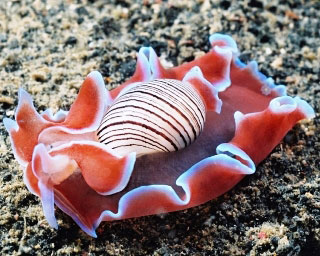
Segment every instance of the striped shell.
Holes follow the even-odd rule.
[[[105,144],[111,149],[116,151],[120,155],[126,155],[131,152],[135,152],[140,155],[158,152],[166,152],[175,151],[187,147],[198,137],[204,126],[206,111],[204,103],[195,89],[187,82],[182,82],[177,80],[161,79],[145,83],[140,83],[128,90],[118,97],[106,113],[98,130],[98,137],[100,142]]]

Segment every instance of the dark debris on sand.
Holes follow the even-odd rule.
[[[5,117],[13,117],[17,101],[17,91],[19,87],[25,88],[33,97],[36,108],[41,111],[49,107],[54,110],[69,109],[85,76],[91,71],[97,69],[102,73],[109,89],[113,88],[130,77],[134,71],[137,50],[142,46],[152,45],[167,67],[189,61],[202,55],[209,50],[208,36],[215,32],[229,33],[237,42],[244,62],[256,59],[262,72],[274,78],[277,84],[286,84],[289,95],[299,95],[310,103],[318,114],[320,103],[320,1],[312,0],[267,1],[263,0],[232,1],[198,0],[193,1],[151,0],[134,1],[124,0],[102,1],[79,0],[75,1],[32,0],[0,1],[0,121]],[[320,254],[320,228],[319,113],[314,120],[299,122],[264,162],[259,165],[255,174],[247,177],[228,193],[203,205],[183,211],[101,224],[97,231],[98,239],[90,238],[67,216],[60,211],[56,211],[59,227],[57,231],[50,228],[44,218],[39,200],[26,189],[22,179],[22,171],[13,156],[8,135],[0,122],[0,255],[290,255],[313,256]]]

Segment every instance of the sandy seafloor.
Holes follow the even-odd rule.
[[[235,39],[241,52],[240,59],[245,62],[256,59],[260,70],[279,84],[286,84],[289,95],[299,95],[310,103],[319,112],[320,94],[320,20],[320,1],[264,1],[260,0],[230,1],[199,0],[195,1],[135,1],[124,0],[104,1],[38,0],[0,1],[0,121],[5,117],[13,117],[17,101],[17,91],[20,86],[30,92],[38,110],[42,111],[49,107],[55,111],[61,108],[68,110],[74,99],[85,76],[92,70],[100,70],[109,89],[118,85],[130,77],[134,71],[137,51],[142,46],[152,45],[167,67],[189,61],[202,55],[209,50],[208,36],[215,32],[227,33]],[[12,154],[8,135],[1,121],[0,128],[0,255],[303,255],[307,256],[320,255],[320,229],[319,114],[314,120],[300,122],[258,167],[254,175],[248,176],[233,189],[224,195],[203,205],[183,211],[120,221],[104,223],[97,230],[98,238],[94,239],[82,232],[72,219],[57,209],[58,231],[50,228],[43,216],[40,201],[28,191],[22,180],[22,171]]]

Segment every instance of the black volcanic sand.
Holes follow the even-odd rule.
[[[134,73],[137,51],[142,46],[152,45],[166,67],[193,60],[209,50],[208,36],[215,32],[228,33],[237,41],[241,53],[240,58],[245,62],[256,59],[260,70],[279,84],[286,84],[289,95],[298,95],[306,100],[319,112],[320,94],[319,78],[320,72],[320,1],[266,1],[258,0],[236,1],[211,1],[207,0],[189,1],[140,1],[134,4],[127,0],[101,1],[88,1],[21,0],[21,1],[0,1],[0,121],[5,117],[12,118],[17,104],[17,92],[19,87],[23,87],[31,94],[37,108],[40,112],[49,107],[56,111],[60,109],[69,109],[85,76],[92,70],[100,70],[109,89],[128,79]],[[320,255],[320,230],[319,113],[314,120],[301,122],[294,127],[268,157],[258,166],[255,174],[247,177],[228,193],[203,205],[179,212],[120,221],[104,223],[97,229],[98,239],[87,236],[68,216],[56,209],[59,230],[51,229],[44,218],[39,200],[28,191],[22,180],[22,171],[13,156],[8,134],[0,122],[0,240],[1,255],[209,255]]]

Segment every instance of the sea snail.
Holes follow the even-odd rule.
[[[229,35],[213,34],[209,39],[212,49],[204,55],[190,62],[165,70],[152,47],[142,47],[138,54],[136,71],[129,80],[108,92],[100,72],[92,71],[83,83],[76,99],[69,111],[58,111],[54,116],[49,109],[39,114],[35,109],[30,95],[22,89],[19,90],[19,100],[14,119],[4,118],[4,124],[9,134],[14,154],[23,169],[25,183],[30,191],[40,197],[45,217],[51,226],[57,228],[57,223],[54,211],[55,205],[72,217],[79,226],[90,235],[96,237],[95,230],[102,221],[110,221],[175,211],[199,205],[221,195],[232,188],[244,177],[255,172],[256,165],[265,159],[295,123],[302,119],[315,117],[315,113],[309,104],[298,97],[288,97],[284,85],[276,85],[259,71],[256,61],[245,64],[237,57],[239,53],[235,42]]]

